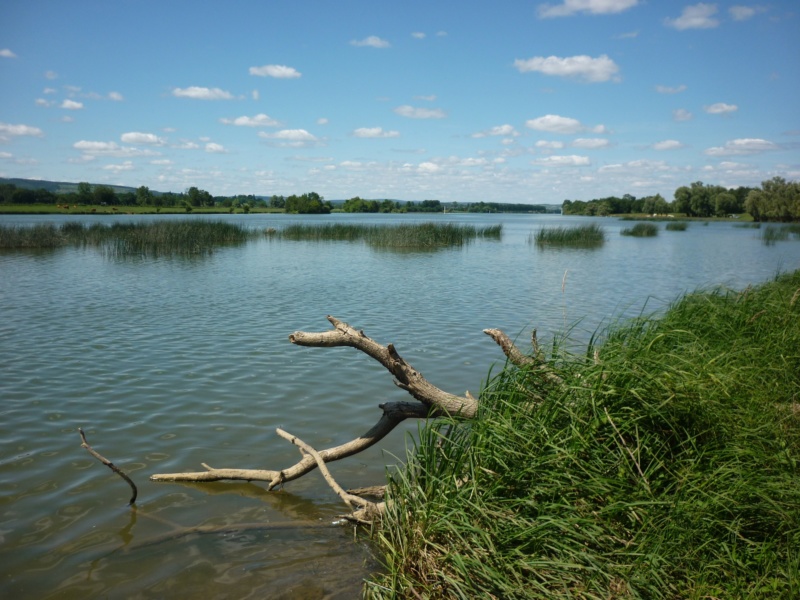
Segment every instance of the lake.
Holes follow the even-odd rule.
[[[261,229],[299,222],[357,221],[366,223],[447,222],[503,226],[502,241],[480,240],[460,248],[431,251],[387,251],[349,242],[298,242],[264,238],[202,256],[116,259],[90,248],[0,252],[0,592],[3,598],[357,598],[362,580],[379,567],[366,541],[336,521],[345,508],[316,471],[272,493],[259,483],[151,483],[150,474],[202,470],[201,462],[217,467],[281,469],[298,460],[298,450],[273,432],[279,426],[320,450],[363,434],[380,417],[379,402],[407,399],[378,364],[351,348],[300,348],[287,341],[290,332],[329,330],[328,313],[351,324],[382,344],[394,343],[400,354],[439,387],[457,394],[478,393],[491,368],[503,365],[504,356],[482,329],[499,328],[528,346],[533,327],[543,344],[568,328],[576,347],[614,320],[662,310],[683,293],[718,286],[740,289],[800,267],[800,241],[763,244],[760,231],[726,222],[692,223],[685,232],[660,230],[654,239],[619,235],[630,223],[612,219],[542,215],[357,215],[299,216],[253,214],[200,216],[0,216],[0,224],[53,222],[204,218],[237,222]],[[404,459],[407,440],[420,424],[407,422],[374,448],[329,467],[343,487],[383,483],[386,469]],[[607,233],[607,243],[595,250],[538,248],[528,240],[542,226],[569,225],[597,221]],[[84,428],[89,444],[129,474],[140,490],[135,508],[129,508],[130,487],[81,448],[78,426]]]

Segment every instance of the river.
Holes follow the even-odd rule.
[[[664,309],[682,293],[717,286],[739,289],[800,267],[800,241],[763,244],[759,231],[725,222],[692,223],[685,232],[660,230],[656,238],[621,237],[622,220],[548,215],[363,215],[297,216],[252,214],[242,215],[135,217],[0,216],[0,224],[47,222],[209,218],[241,222],[250,227],[279,229],[289,223],[346,220],[373,223],[440,221],[503,226],[502,241],[480,240],[456,249],[409,252],[375,250],[361,243],[284,241],[264,238],[197,257],[111,258],[92,248],[0,252],[0,598],[353,598],[359,595],[361,581],[379,566],[363,538],[354,538],[352,528],[334,524],[345,508],[316,471],[269,494],[257,483],[178,484],[150,482],[149,474],[202,470],[201,463],[222,467],[279,469],[298,460],[297,449],[273,433],[279,426],[319,449],[357,438],[378,420],[381,401],[407,399],[378,364],[350,348],[300,348],[287,341],[293,330],[325,331],[330,313],[382,343],[394,343],[400,354],[435,384],[452,393],[478,392],[491,367],[502,365],[504,356],[482,329],[495,326],[527,343],[534,327],[543,343],[568,328],[576,345],[615,320]],[[411,422],[365,453],[330,466],[344,487],[382,483],[386,468],[404,459],[407,440],[419,425]],[[529,238],[539,227],[597,222],[606,230],[607,242],[596,250],[540,249]],[[128,507],[129,486],[80,447],[79,426],[92,446],[133,477],[140,491],[135,508]]]

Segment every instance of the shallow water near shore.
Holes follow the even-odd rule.
[[[800,241],[763,244],[758,231],[725,223],[693,223],[683,232],[660,230],[655,238],[630,238],[618,232],[631,224],[613,219],[523,215],[343,215],[307,216],[256,215],[68,217],[0,216],[0,224],[53,222],[199,218],[231,221],[262,230],[299,222],[355,221],[364,223],[451,222],[480,226],[503,224],[502,240],[478,240],[459,248],[401,253],[350,242],[300,242],[265,238],[195,257],[112,258],[90,248],[0,252],[0,566],[0,596],[11,598],[171,597],[176,598],[350,598],[358,596],[362,580],[379,567],[366,542],[335,521],[345,508],[316,471],[270,494],[258,483],[177,484],[149,482],[152,473],[202,470],[201,462],[217,467],[284,468],[298,459],[297,449],[273,433],[279,426],[319,449],[354,439],[378,421],[378,403],[407,398],[380,366],[351,348],[300,348],[286,339],[295,330],[324,331],[330,327],[324,315],[335,315],[383,344],[390,343],[434,384],[453,393],[478,392],[492,365],[503,365],[503,354],[481,330],[496,326],[526,344],[534,327],[543,343],[569,327],[577,344],[614,320],[662,309],[682,293],[721,285],[737,289],[771,279],[776,273],[800,268]],[[409,422],[369,451],[330,466],[344,487],[382,483],[387,468],[405,457],[406,435],[419,426]],[[540,227],[595,222],[606,231],[606,243],[598,249],[539,248],[528,239]],[[135,509],[128,508],[129,486],[81,449],[77,428],[82,426],[91,445],[134,478],[140,490]]]

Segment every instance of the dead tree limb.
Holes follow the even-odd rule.
[[[543,360],[536,336],[536,329],[532,334],[533,356],[530,356],[522,353],[508,336],[502,331],[498,329],[485,329],[483,332],[491,337],[499,345],[510,362],[516,366],[522,368],[532,368],[537,371],[546,379],[552,383],[559,383],[563,380],[550,370],[550,369]]]
[[[110,461],[95,451],[88,443],[86,439],[85,434],[81,427],[78,429],[82,442],[81,446],[87,450],[90,454],[124,479],[130,486],[132,490],[132,495],[128,505],[134,505],[138,494],[137,488],[133,481],[120,469]]]

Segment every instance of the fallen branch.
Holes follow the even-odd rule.
[[[519,350],[511,339],[502,331],[498,329],[486,329],[482,331],[491,337],[499,345],[510,362],[516,366],[522,368],[532,368],[538,372],[546,379],[552,383],[561,383],[562,381],[560,377],[553,373],[544,361],[541,354],[536,336],[536,330],[533,331],[532,336],[533,356],[529,356],[524,354]]]
[[[87,450],[91,455],[107,466],[125,480],[130,486],[132,490],[132,496],[129,502],[129,505],[134,505],[138,494],[138,490],[133,482],[125,473],[104,457],[95,451],[88,443],[82,428],[78,428],[78,429],[82,442],[81,446]]]

